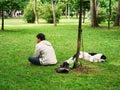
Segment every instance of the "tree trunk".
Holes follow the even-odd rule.
[[[38,19],[37,6],[37,0],[34,0],[34,11],[35,19],[35,23],[38,24],[39,23]]]
[[[77,19],[78,19],[78,10],[75,10],[75,14]]]
[[[81,41],[82,28],[82,0],[80,0],[79,5],[80,6],[79,19],[78,31],[78,35],[77,46],[76,59],[75,64],[75,68],[79,67],[78,66],[78,62],[80,49]]]
[[[65,15],[67,19],[68,13],[68,3],[66,6]]]
[[[90,6],[91,18],[91,27],[98,27],[99,26],[97,21],[96,12],[95,0],[90,0]]]
[[[54,2],[55,1],[51,0],[52,6],[53,16],[53,20],[54,26],[58,25],[56,23],[56,15]]]
[[[70,7],[68,3],[68,17],[67,15],[68,19],[70,19]]]
[[[98,16],[98,0],[96,0],[96,16]]]
[[[2,8],[2,24],[1,28],[4,32],[4,10]]]
[[[118,7],[116,13],[115,21],[114,26],[120,26],[120,0],[119,0],[118,5]]]
[[[110,25],[111,17],[111,0],[109,0],[109,10],[108,23],[108,29],[110,29]]]

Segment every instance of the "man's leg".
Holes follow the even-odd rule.
[[[40,62],[38,58],[34,57],[29,57],[28,60],[32,63],[36,65],[40,65]]]

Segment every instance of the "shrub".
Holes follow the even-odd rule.
[[[34,23],[35,21],[35,17],[33,8],[33,4],[34,3],[30,2],[29,3],[24,10],[24,18],[27,22],[28,23]]]
[[[40,12],[41,18],[45,19],[48,23],[53,23],[53,15],[52,8],[51,4],[47,3],[43,4],[40,6]],[[59,6],[58,4],[56,7],[56,11],[55,9],[56,13],[56,22],[59,22],[61,11],[60,7]]]
[[[98,23],[105,22],[107,18],[106,12],[105,9],[101,8],[99,8],[98,12],[98,16],[97,17]]]
[[[70,15],[72,17],[75,15],[71,12]]]

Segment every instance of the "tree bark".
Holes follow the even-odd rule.
[[[110,29],[110,25],[111,17],[111,0],[109,0],[109,10],[108,23],[108,29]]]
[[[96,0],[96,16],[98,16],[98,0]]]
[[[96,12],[95,0],[90,0],[90,6],[91,18],[91,27],[98,27],[99,26],[97,21]]]
[[[35,23],[38,24],[39,23],[38,19],[37,6],[37,0],[34,0],[34,9],[35,19]]]
[[[54,2],[55,1],[51,0],[52,6],[53,16],[53,20],[54,26],[57,26],[56,21],[56,15]]]
[[[76,58],[75,63],[75,68],[79,67],[78,66],[79,53],[80,51],[81,41],[82,27],[82,0],[80,0],[79,5],[80,6],[79,19],[78,31],[78,35],[77,46]]]
[[[2,8],[2,23],[1,30],[5,31],[4,30],[4,10]]]
[[[116,10],[116,15],[115,19],[114,26],[120,26],[120,0],[119,0],[118,5],[117,12]]]

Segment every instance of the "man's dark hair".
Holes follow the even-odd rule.
[[[40,34],[36,34],[38,35],[36,36],[38,39],[45,40],[45,35],[42,33],[38,33]]]

